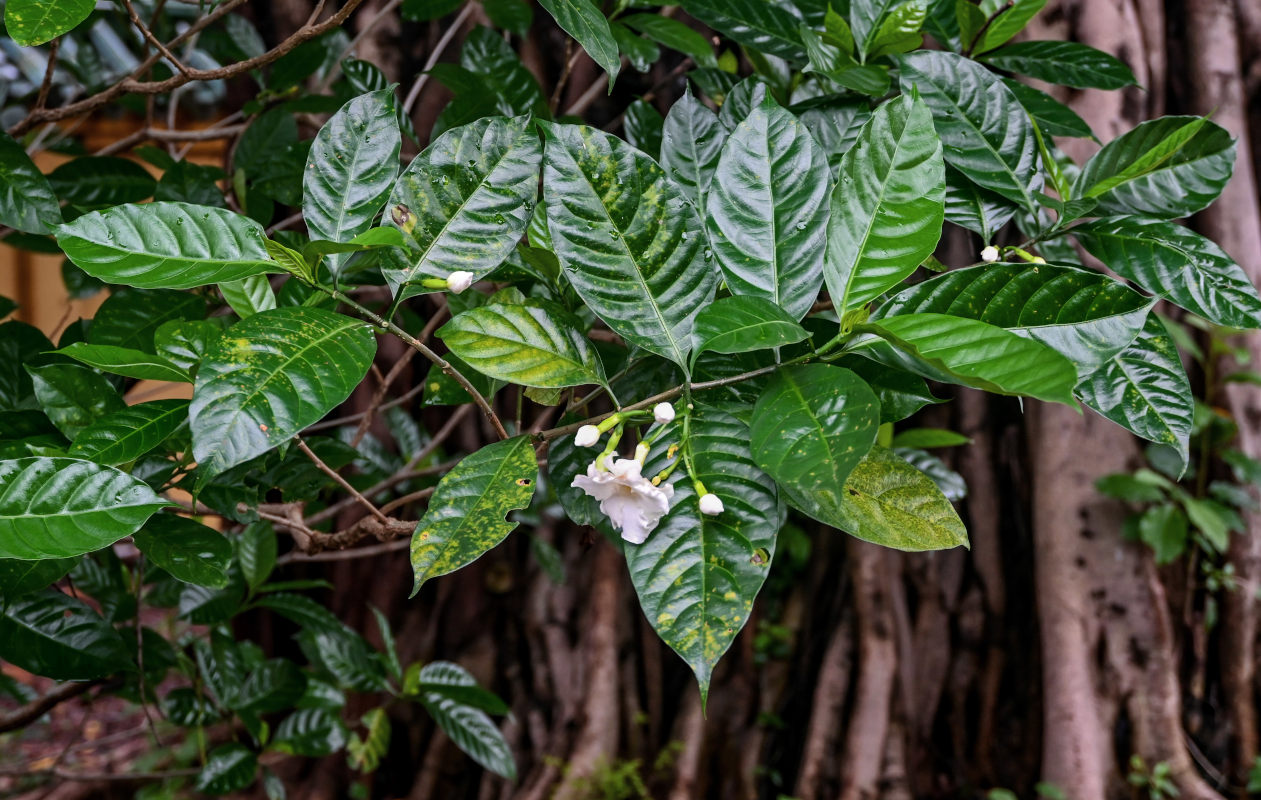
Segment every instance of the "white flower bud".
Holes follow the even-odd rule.
[[[457,294],[461,293],[469,288],[474,281],[474,277],[473,273],[466,271],[455,271],[450,274],[447,279],[447,287],[452,293]]]
[[[645,461],[650,451],[649,445],[643,442],[637,444],[635,451],[634,460],[642,465]]]
[[[654,406],[653,413],[655,421],[661,424],[666,424],[674,420],[676,413],[674,408],[670,403],[662,402]]]
[[[595,445],[598,441],[600,437],[599,429],[593,425],[582,425],[576,433],[574,440],[575,446],[582,447],[589,447]]]
[[[721,499],[716,495],[712,493],[706,493],[700,497],[699,504],[701,512],[707,515],[718,515],[724,512],[724,505]]]
[[[1000,254],[997,247],[991,245],[984,248],[981,253],[980,256],[983,262],[992,263],[998,261]]]

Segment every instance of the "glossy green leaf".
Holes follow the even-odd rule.
[[[318,132],[308,154],[303,180],[303,215],[313,239],[346,242],[367,230],[385,202],[398,175],[401,135],[396,115],[394,90],[389,88],[361,95],[347,102]],[[325,262],[333,276],[339,275],[345,256],[332,255]]]
[[[511,750],[502,734],[483,710],[461,702],[445,691],[424,691],[421,702],[434,720],[460,749],[485,768],[509,780],[515,780],[517,772]],[[449,662],[434,662],[423,667],[419,672],[420,686],[434,688],[439,685],[457,687],[477,687],[474,678],[460,667]]]
[[[905,448],[928,449],[959,446],[968,444],[972,441],[967,436],[950,430],[931,428],[915,428],[899,432],[894,436],[892,446],[898,448]]]
[[[205,765],[197,776],[194,785],[197,791],[212,795],[225,795],[245,789],[254,782],[258,767],[257,756],[243,745],[233,742],[220,745],[210,752]]]
[[[688,14],[745,47],[791,60],[801,60],[803,53],[797,34],[800,19],[784,4],[771,3],[764,0],[683,0],[682,7]]]
[[[700,686],[702,701],[706,698],[714,665],[728,649],[748,619],[753,603],[769,571],[783,515],[773,480],[756,466],[749,450],[749,430],[743,422],[719,410],[699,406],[692,421],[690,441],[696,478],[723,501],[725,511],[715,516],[701,514],[692,481],[679,468],[669,479],[675,490],[670,509],[642,545],[623,545],[630,575],[646,618],[662,639],[691,666]],[[667,465],[666,446],[659,446],[644,468],[645,475],[654,474]]]
[[[889,10],[873,33],[867,37],[864,49],[869,59],[886,55],[909,52],[922,46],[923,38],[920,32],[927,18],[929,0],[906,0],[899,3]]]
[[[194,374],[202,358],[216,340],[222,335],[224,327],[216,321],[208,320],[170,320],[162,324],[153,334],[154,347],[157,354],[180,367]]]
[[[323,757],[341,750],[347,742],[347,730],[339,717],[329,710],[317,708],[297,710],[283,720],[276,729],[270,747],[284,753],[315,758]]]
[[[360,719],[366,730],[366,735],[362,739],[357,732],[352,733],[347,745],[348,762],[351,767],[366,773],[375,771],[388,750],[391,737],[391,728],[388,716],[383,708],[378,707],[370,710]]]
[[[737,126],[725,143],[705,199],[705,220],[711,249],[732,293],[766,299],[784,308],[795,320],[804,317],[817,298],[823,277],[823,260],[831,181],[825,156],[803,124],[794,116],[767,98]]]
[[[135,203],[151,197],[154,193],[157,183],[152,174],[136,161],[114,156],[84,156],[69,161],[57,167],[47,176],[49,184],[60,199],[82,206],[97,206]]]
[[[598,65],[608,73],[610,91],[619,72],[621,64],[617,44],[610,30],[608,21],[598,7],[587,0],[539,0],[540,4],[544,7],[562,29],[576,40]]]
[[[988,19],[987,24],[983,25],[978,38],[970,49],[971,53],[984,53],[1002,45],[1024,29],[1027,24],[1046,4],[1048,0],[981,0],[980,9]]]
[[[446,278],[453,271],[470,271],[479,279],[500,265],[525,232],[536,199],[541,145],[527,118],[491,117],[445,132],[412,162],[398,179],[389,199],[389,216],[401,205],[406,208],[416,224],[409,234],[408,251],[386,251],[385,276],[396,295],[429,290],[416,286],[403,290],[402,285],[428,277]]]
[[[166,323],[187,320],[202,320],[206,310],[206,301],[193,293],[161,289],[149,290],[124,287],[113,291],[97,311],[88,332],[87,341],[92,344],[109,345],[155,353],[156,332]],[[206,325],[216,323],[201,322]]]
[[[626,109],[623,126],[626,139],[633,146],[655,159],[659,158],[663,135],[664,119],[652,104],[641,99],[635,101]]]
[[[1081,43],[1066,41],[1024,41],[1007,45],[982,56],[981,61],[999,69],[1027,76],[1050,83],[1079,88],[1117,89],[1138,84],[1131,69],[1113,56]]]
[[[436,332],[454,353],[479,372],[501,380],[526,386],[552,388],[605,383],[605,375],[599,355],[578,325],[578,321],[558,306],[540,301],[535,305],[503,304],[493,303],[475,308],[458,315]]]
[[[1152,314],[1138,337],[1123,351],[1081,382],[1075,391],[1083,404],[1142,438],[1154,442],[1171,446],[1178,452],[1184,470],[1189,459],[1189,440],[1193,425],[1195,402],[1190,383],[1175,345],[1156,316]]]
[[[32,673],[57,680],[92,680],[135,668],[129,650],[121,635],[109,623],[83,602],[57,591],[46,591],[10,601],[0,615],[0,658]]]
[[[131,462],[158,447],[184,424],[188,417],[188,401],[174,399],[148,402],[126,407],[105,415],[78,433],[68,453],[72,457],[88,459],[99,464],[111,466]]]
[[[1189,533],[1187,517],[1180,508],[1172,504],[1164,504],[1148,509],[1140,519],[1138,529],[1141,540],[1152,548],[1157,565],[1170,564],[1185,552]]]
[[[11,600],[47,587],[65,576],[78,563],[78,558],[36,560],[0,559],[0,599]]]
[[[132,535],[135,545],[152,562],[182,582],[220,589],[228,584],[228,568],[231,562],[233,551],[232,545],[222,534],[207,526],[190,519],[169,514],[158,514],[150,518],[141,530]]]
[[[194,456],[206,478],[263,453],[285,442],[343,402],[368,372],[377,346],[371,329],[362,322],[329,311],[305,306],[263,311],[233,325],[210,347],[198,370],[190,411]]]
[[[925,406],[945,402],[933,395],[924,379],[917,375],[902,369],[894,368],[870,359],[856,356],[849,356],[836,361],[836,365],[854,372],[874,391],[880,403],[880,423],[896,423],[908,418]]]
[[[510,707],[493,693],[477,686],[475,678],[465,669],[454,662],[437,661],[427,664],[419,670],[416,676],[415,686],[416,692],[433,692],[462,704],[474,707],[492,714],[505,715],[510,713]]]
[[[1145,215],[1165,219],[1187,216],[1208,206],[1218,197],[1232,173],[1236,154],[1235,144],[1225,129],[1200,117],[1171,116],[1145,122],[1108,143],[1084,165],[1075,183],[1074,196],[1098,197],[1100,213]]]
[[[257,590],[267,579],[275,567],[278,548],[277,536],[271,522],[259,521],[246,526],[241,533],[237,543],[237,559],[244,579],[251,590]]]
[[[538,118],[551,118],[547,99],[534,76],[499,31],[479,26],[466,36],[460,54],[460,65],[480,78],[483,92],[488,93],[496,110],[491,112],[511,116],[531,114]],[[434,136],[439,131],[436,125]]]
[[[824,275],[838,313],[861,307],[905,279],[933,252],[941,235],[945,209],[945,176],[941,142],[937,137],[928,107],[909,95],[883,104],[863,129],[856,144],[842,157],[839,180],[832,197],[833,210],[829,221]]]
[[[1073,360],[1082,376],[1088,375],[1126,348],[1142,330],[1153,301],[1102,273],[1052,264],[998,263],[952,271],[910,287],[889,299],[877,312],[876,317],[918,313],[945,314],[975,319],[1036,339]]]
[[[717,62],[713,54],[713,48],[703,35],[678,20],[657,14],[641,13],[622,18],[621,23],[640,33],[661,45],[689,56],[698,67],[717,67]]]
[[[638,72],[647,73],[660,58],[660,49],[651,39],[637,35],[624,25],[619,22],[609,22],[610,31],[623,57],[627,58],[632,68]]]
[[[0,224],[31,234],[47,234],[63,222],[62,213],[57,198],[47,180],[26,154],[24,147],[6,133],[0,132],[0,191]],[[9,3],[7,8],[11,9],[14,3]]]
[[[41,366],[27,366],[40,408],[67,438],[72,439],[82,430],[103,416],[124,407],[123,401],[103,375],[74,363],[52,363]]]
[[[141,481],[117,469],[83,460],[60,457],[34,457],[0,461],[0,557],[31,560],[74,556],[99,549],[134,533],[156,510],[170,504]]]
[[[521,37],[527,37],[533,20],[533,7],[525,0],[483,0],[482,5],[485,12],[495,27],[508,30]]]
[[[1145,221],[1118,217],[1097,220],[1075,228],[1073,232],[1085,248],[1121,276],[1134,282],[1146,290],[1220,325],[1248,329],[1261,328],[1261,299],[1244,270],[1211,240],[1175,223]]]
[[[848,24],[854,44],[860,53],[868,53],[868,43],[876,34],[882,22],[894,8],[899,5],[899,0],[850,0],[849,4]]]
[[[242,319],[259,312],[275,308],[277,304],[276,297],[266,276],[256,275],[244,279],[219,284],[218,288],[231,309]]]
[[[80,342],[76,342],[55,352],[106,372],[132,378],[177,382],[193,382],[187,371],[170,362],[164,357],[129,348]]]
[[[664,123],[660,160],[660,164],[669,178],[675,182],[695,208],[702,211],[705,207],[705,198],[729,132],[714,112],[693,96],[689,88],[671,108]]]
[[[412,536],[411,561],[415,575],[414,595],[426,580],[455,571],[470,563],[498,544],[517,526],[517,522],[504,520],[509,511],[529,506],[539,471],[530,437],[517,437],[486,446],[465,458],[442,478]]]
[[[1036,196],[1043,182],[1037,167],[1037,150],[1031,122],[1016,99],[999,78],[977,63],[951,52],[920,51],[900,57],[902,92],[907,93],[917,90],[930,110],[944,149],[945,160],[978,185],[991,190],[1031,210],[1040,208]]]
[[[798,32],[808,57],[808,63],[805,72],[817,73],[851,91],[877,98],[882,97],[888,93],[890,86],[888,68],[878,65],[860,64],[848,50],[837,45],[835,41],[803,25]]]
[[[825,153],[834,177],[838,176],[841,159],[857,140],[859,134],[870,118],[871,110],[867,101],[843,97],[813,101],[794,107],[800,120],[809,130]]]
[[[685,366],[696,314],[713,296],[718,276],[702,255],[704,234],[698,215],[679,189],[653,160],[612,136],[585,126],[542,124],[548,137],[544,182],[550,232],[557,255],[571,284],[595,314],[630,342]]]
[[[53,345],[39,329],[25,323],[14,320],[0,324],[0,411],[37,408],[38,403],[34,393],[31,374],[26,370],[26,365],[35,363],[41,354],[53,349]]]
[[[187,289],[211,283],[231,281],[278,269],[263,245],[263,228],[251,219],[224,209],[171,202],[158,202],[135,205],[125,205],[87,214],[56,228],[57,242],[72,261],[90,275],[110,283],[146,288]]]
[[[903,459],[933,481],[949,503],[957,503],[967,497],[967,484],[959,473],[951,469],[938,457],[922,449],[902,447],[893,447],[893,454]]]
[[[1000,195],[978,186],[957,170],[947,164],[946,171],[945,216],[946,221],[977,233],[986,244],[994,240],[995,234],[1017,213],[1018,207]]]
[[[876,445],[855,467],[845,485],[836,527],[857,538],[894,549],[909,551],[939,550],[968,545],[967,531],[950,502],[931,478],[888,449]]]
[[[1010,90],[1046,137],[1060,137],[1093,138],[1093,133],[1087,123],[1071,109],[1042,91],[1010,79],[1003,79],[1003,84]]]
[[[826,365],[806,365],[782,369],[767,386],[754,407],[751,426],[751,451],[759,466],[773,477],[791,503],[807,514],[827,524],[836,525],[843,500],[843,488],[850,473],[875,442],[880,416],[879,402],[873,391],[852,371]]]
[[[809,334],[791,315],[770,301],[759,297],[736,296],[722,298],[702,309],[696,320],[696,343],[692,358],[694,363],[701,353],[708,351],[731,354],[779,347],[805,340]]]
[[[1077,380],[1077,370],[1069,359],[1037,341],[980,321],[936,313],[917,313],[889,317],[857,326],[856,330],[873,333],[889,342],[912,359],[906,366],[936,379],[982,389],[999,394],[1026,396],[1073,405],[1072,390]]]
[[[73,29],[89,17],[96,5],[94,0],[10,0],[5,4],[4,19],[7,34],[20,46],[32,46],[43,44]]]
[[[300,701],[306,690],[306,675],[296,663],[284,658],[272,658],[257,664],[241,685],[233,701],[234,710],[260,714],[273,713],[293,707]]]

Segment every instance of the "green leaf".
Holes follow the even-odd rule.
[[[936,313],[918,313],[894,316],[856,326],[856,330],[875,333],[912,357],[912,366],[925,366],[930,377],[1000,394],[1024,396],[1073,405],[1072,390],[1077,380],[1077,372],[1072,362],[1046,345],[984,322]]]
[[[705,200],[705,222],[712,251],[732,293],[766,299],[785,309],[794,319],[804,318],[817,298],[823,277],[823,260],[831,179],[824,154],[801,121],[768,98],[741,122],[726,141]]]
[[[656,14],[644,13],[628,16],[620,20],[623,24],[662,45],[691,57],[694,63],[700,67],[717,67],[712,46],[703,35],[677,20]]]
[[[457,406],[472,402],[469,393],[440,367],[434,363],[425,377],[425,388],[422,406]],[[489,400],[504,386],[503,382],[485,375],[473,369],[456,355],[448,354],[446,359],[456,371],[465,376],[477,391]]]
[[[263,228],[252,220],[225,209],[172,202],[156,202],[137,205],[125,205],[87,214],[56,228],[57,242],[72,261],[89,274],[106,282],[145,288],[187,289],[211,283],[231,281],[278,269],[265,250]]]
[[[976,319],[1039,341],[1073,360],[1082,376],[1090,374],[1127,347],[1143,328],[1153,301],[1115,280],[1098,272],[1051,264],[994,263],[967,269],[953,270],[908,288],[888,300],[876,313],[874,318],[913,313],[936,313]]]
[[[217,747],[210,753],[205,766],[197,776],[194,785],[197,791],[213,795],[223,795],[243,790],[252,784],[255,780],[258,767],[257,756],[242,744],[231,742]]]
[[[482,0],[483,9],[495,27],[508,30],[520,37],[527,37],[533,20],[533,8],[524,0]]]
[[[345,242],[368,230],[387,198],[398,174],[401,136],[396,114],[394,90],[389,88],[361,95],[347,102],[318,132],[308,154],[303,180],[303,214],[312,238]],[[335,278],[344,264],[344,256],[334,255],[325,262]]]
[[[1146,290],[1220,325],[1246,329],[1261,328],[1261,300],[1247,273],[1211,240],[1175,223],[1146,221],[1117,217],[1097,220],[1073,228],[1073,232],[1086,249],[1122,277],[1132,281]]]
[[[1134,504],[1140,504],[1160,502],[1166,499],[1166,494],[1161,485],[1148,480],[1144,480],[1141,476],[1122,473],[1115,473],[1099,478],[1095,483],[1096,490],[1107,496]]]
[[[932,480],[948,501],[954,503],[961,501],[967,497],[967,484],[961,475],[948,467],[940,458],[924,450],[912,448],[894,447],[891,451]]]
[[[1171,563],[1184,553],[1187,545],[1188,533],[1187,518],[1181,509],[1170,503],[1149,508],[1141,517],[1139,523],[1139,533],[1141,540],[1152,548],[1156,563],[1162,565]]]
[[[383,708],[378,707],[370,710],[360,719],[366,730],[366,736],[361,739],[357,732],[352,734],[347,746],[348,762],[351,767],[365,773],[369,773],[375,771],[388,750],[391,734],[389,719]]]
[[[28,366],[27,370],[31,375],[33,387],[41,409],[66,437],[73,440],[78,433],[100,418],[124,407],[124,403],[105,377],[90,369],[73,363],[53,363],[40,366]]]
[[[273,713],[293,707],[304,695],[306,688],[306,674],[292,661],[282,658],[273,658],[258,664],[241,685],[232,703],[234,710],[262,714]]]
[[[1084,120],[1068,107],[1041,91],[1010,79],[1003,79],[1003,83],[1019,101],[1032,118],[1034,122],[1047,138],[1056,137],[1094,138],[1093,132]]]
[[[36,560],[0,559],[0,599],[10,601],[22,596],[45,588],[64,577],[78,562],[78,558]]]
[[[231,309],[242,319],[259,312],[275,308],[277,304],[275,295],[267,278],[261,274],[244,279],[219,284],[219,290]]]
[[[950,502],[931,478],[888,449],[876,445],[855,468],[844,486],[836,527],[862,540],[904,551],[939,550],[968,545],[967,531]]]
[[[979,64],[951,52],[921,51],[900,57],[900,84],[904,94],[918,90],[930,110],[944,149],[945,160],[978,185],[1018,203],[1028,210],[1036,211],[1040,206],[1035,196],[1043,182],[1037,167],[1037,150],[1031,122],[1015,97],[999,78]]]
[[[993,241],[997,232],[1015,215],[1018,207],[1000,195],[978,186],[953,167],[946,165],[945,220],[976,233],[987,243]]]
[[[419,670],[416,676],[415,691],[420,692],[432,692],[451,699],[463,705],[471,706],[491,714],[506,715],[510,713],[510,709],[504,701],[491,692],[477,686],[475,678],[463,667],[452,662],[437,661],[427,664]]]
[[[637,35],[624,25],[619,22],[608,22],[610,31],[622,55],[627,58],[633,69],[642,73],[647,73],[660,58],[660,50],[656,43],[647,38]]]
[[[48,234],[64,220],[57,198],[47,180],[26,154],[24,147],[7,134],[0,131],[0,185],[3,189],[0,193],[0,224],[31,234]],[[6,6],[6,13],[13,8],[13,2]]]
[[[982,0],[980,8],[990,21],[983,29],[979,39],[971,49],[971,53],[983,53],[1000,46],[1018,34],[1028,23],[1046,4],[1048,0]]]
[[[702,255],[704,233],[697,213],[678,188],[650,158],[612,136],[586,126],[541,124],[547,136],[544,193],[555,251],[572,285],[594,313],[630,342],[685,367],[696,314],[713,296],[718,277]]]
[[[169,514],[159,514],[150,518],[143,528],[132,536],[135,546],[154,563],[182,582],[215,588],[224,588],[228,583],[227,571],[232,559],[232,545],[222,534],[207,526],[190,519]]]
[[[894,423],[906,419],[927,405],[946,402],[933,395],[923,377],[901,369],[893,368],[867,358],[852,356],[837,360],[837,365],[853,372],[865,381],[876,394],[880,404],[880,423]]]
[[[25,367],[35,362],[40,355],[52,349],[53,345],[41,331],[30,325],[15,320],[0,324],[0,411],[37,408],[31,376]]]
[[[237,542],[237,559],[243,576],[250,591],[255,591],[266,582],[275,567],[278,547],[277,539],[272,523],[265,521],[259,521],[246,526]]]
[[[173,399],[142,403],[120,409],[104,416],[79,432],[68,452],[69,456],[90,460],[102,465],[113,466],[134,461],[162,444],[184,424],[188,417],[188,401]]]
[[[760,297],[737,296],[722,298],[707,306],[698,315],[696,321],[696,344],[692,354],[693,365],[702,352],[709,351],[730,354],[773,348],[795,343],[808,338],[809,334],[797,321],[780,307]]]
[[[485,768],[509,780],[515,780],[517,773],[511,750],[503,736],[484,711],[474,706],[460,702],[448,690],[454,688],[476,688],[475,680],[463,668],[449,662],[434,662],[422,668],[419,674],[421,690],[437,688],[437,691],[424,691],[421,702],[434,720],[460,749]]]
[[[145,290],[124,287],[113,291],[97,311],[88,332],[88,343],[123,347],[154,353],[156,333],[165,323],[180,320],[202,320],[206,311],[206,302],[200,297],[191,293],[169,290]],[[202,325],[216,324],[202,321]]]
[[[588,0],[538,0],[564,31],[574,38],[599,66],[608,73],[610,93],[621,66],[618,48],[610,29],[608,21],[597,7]]]
[[[867,101],[843,97],[812,101],[795,107],[799,118],[806,126],[825,153],[834,177],[838,175],[841,159],[857,140],[859,134],[872,115]]]
[[[682,7],[688,14],[745,47],[782,58],[800,61],[803,55],[802,47],[796,32],[801,21],[787,6],[761,0],[683,0]]]
[[[210,320],[172,320],[162,324],[153,335],[154,348],[158,354],[179,367],[185,369],[194,374],[202,359],[213,343],[222,335],[224,328],[218,322]]]
[[[1098,197],[1100,213],[1144,215],[1166,219],[1188,216],[1208,206],[1218,197],[1232,173],[1236,154],[1235,144],[1226,130],[1201,117],[1171,116],[1145,122],[1108,143],[1086,163],[1075,182],[1074,197]]]
[[[458,315],[436,332],[454,353],[479,372],[501,380],[526,386],[552,388],[605,383],[605,374],[597,352],[578,325],[578,320],[554,304],[538,301],[537,305],[502,304],[494,303],[475,308]]]
[[[0,658],[37,675],[58,680],[93,680],[121,671],[134,669],[134,664],[126,644],[114,627],[83,602],[57,591],[47,591],[10,601],[0,616]]]
[[[504,520],[508,512],[528,506],[533,495],[538,469],[530,437],[515,437],[486,446],[465,458],[441,479],[412,537],[411,558],[415,579],[412,597],[429,578],[450,573],[474,561],[499,543],[517,526],[517,522]]]
[[[670,109],[663,128],[660,164],[669,178],[673,180],[697,210],[705,209],[705,198],[729,132],[719,121],[718,115],[694,97],[688,87],[685,93]]]
[[[928,10],[928,0],[906,0],[890,10],[873,34],[866,41],[865,50],[869,58],[908,52],[919,48],[924,41],[920,32],[927,18]]]
[[[791,503],[815,519],[836,526],[844,498],[842,489],[850,473],[875,442],[880,412],[876,395],[854,372],[829,365],[807,365],[781,369],[767,386],[754,407],[750,428],[752,456],[774,479]]]
[[[664,119],[652,104],[641,99],[635,101],[626,109],[623,126],[627,142],[656,160],[660,154],[664,124]]]
[[[876,98],[882,97],[889,92],[890,80],[887,67],[859,64],[848,50],[838,46],[834,39],[819,34],[803,24],[798,31],[809,59],[805,72],[817,73],[847,89]]]
[[[857,142],[841,159],[841,177],[833,193],[824,272],[838,314],[863,306],[906,278],[933,252],[940,237],[945,210],[945,179],[942,145],[935,132],[931,114],[924,103],[908,95],[881,105],[861,132]]]
[[[1079,88],[1118,89],[1138,84],[1131,69],[1113,56],[1081,43],[1066,41],[1025,41],[1007,45],[982,56],[981,61],[999,69],[1027,76],[1050,83]]]
[[[208,478],[282,444],[343,402],[368,372],[377,346],[371,329],[362,322],[318,308],[292,307],[261,312],[233,325],[208,351],[198,370],[190,411],[194,456],[204,476]]]
[[[882,22],[898,3],[898,0],[849,0],[849,25],[853,41],[859,52],[864,54],[868,52],[869,43],[876,34]]]
[[[49,184],[61,199],[80,206],[100,206],[139,202],[153,196],[157,183],[151,173],[134,160],[111,156],[86,156],[74,159],[59,166],[47,175]]]
[[[43,44],[70,31],[87,19],[96,6],[94,0],[10,0],[5,5],[4,20],[7,33],[17,45],[32,46]]]
[[[280,752],[313,758],[323,757],[339,751],[346,745],[347,737],[346,727],[337,715],[326,709],[312,708],[295,711],[283,720],[277,728],[270,747]]]
[[[930,449],[965,445],[970,443],[971,439],[959,433],[949,430],[930,428],[915,428],[903,431],[894,436],[892,446],[898,448]]]
[[[1194,420],[1194,396],[1176,347],[1157,317],[1151,314],[1136,340],[1099,370],[1086,377],[1076,388],[1077,395],[1085,405],[1143,439],[1173,447],[1180,456],[1182,469],[1186,468],[1189,457],[1189,440]]]
[[[186,371],[163,357],[128,348],[80,342],[76,342],[55,352],[67,356],[87,365],[110,373],[137,379],[192,383],[192,379]]]
[[[692,481],[677,469],[669,479],[675,491],[670,510],[641,545],[623,545],[630,574],[644,612],[655,631],[692,667],[705,702],[714,665],[730,646],[749,617],[755,599],[769,571],[783,515],[773,480],[756,466],[749,450],[749,430],[743,422],[717,409],[699,407],[692,420],[689,444],[693,451],[694,476],[722,500],[726,509],[719,515],[702,515]],[[660,446],[642,471],[650,476],[667,466],[666,446]]]
[[[445,278],[453,271],[471,271],[478,280],[501,264],[526,230],[537,195],[541,145],[527,118],[491,117],[445,132],[414,160],[399,177],[389,198],[389,209],[404,206],[415,220],[407,251],[386,251],[383,273],[397,297],[403,285],[427,277]],[[402,296],[427,289],[416,286],[404,291]]]

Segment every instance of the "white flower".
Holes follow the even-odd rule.
[[[656,486],[641,474],[642,464],[632,459],[619,459],[611,455],[607,460],[609,471],[599,471],[594,463],[590,464],[586,475],[574,476],[571,486],[582,489],[586,494],[600,501],[600,509],[609,519],[613,527],[621,532],[623,539],[634,544],[642,544],[668,510],[675,490],[668,484]]]
[[[574,441],[575,446],[582,447],[589,447],[595,445],[598,441],[600,437],[599,429],[593,425],[583,425],[578,430],[575,436]]]
[[[987,263],[992,263],[998,261],[1000,253],[997,247],[991,245],[984,248],[981,252],[980,256],[982,260]]]
[[[716,495],[712,493],[706,493],[700,497],[699,503],[701,512],[707,515],[718,515],[724,512],[724,505],[721,499]]]
[[[473,273],[466,271],[456,271],[449,274],[447,281],[447,286],[450,291],[455,294],[461,293],[469,288],[474,281],[474,277]]]
[[[676,413],[674,408],[670,403],[662,402],[654,406],[653,413],[655,421],[660,424],[667,424],[674,420]]]

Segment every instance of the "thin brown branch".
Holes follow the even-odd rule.
[[[403,104],[403,114],[409,115],[422,90],[428,81],[430,71],[435,66],[445,50],[468,19],[474,8],[474,4],[470,2],[465,4],[460,13],[443,34],[422,69],[421,74],[408,92]]]
[[[132,23],[140,32],[146,41],[152,45],[183,75],[190,76],[190,70],[154,35],[150,29],[140,18],[134,7],[132,0],[122,0]]]
[[[323,472],[331,478],[350,494],[352,498],[367,510],[383,524],[389,525],[391,520],[387,517],[373,504],[336,471],[331,468],[299,437],[295,436],[294,440],[300,450]]]
[[[298,552],[292,552],[284,555],[277,559],[277,566],[293,563],[324,562],[351,560],[371,557],[404,549],[410,545],[410,537],[393,541],[365,547],[334,551],[328,551],[309,554]]]
[[[62,684],[47,693],[0,717],[0,733],[16,730],[30,724],[61,703],[85,693],[100,683],[98,682],[79,682]]]
[[[51,40],[47,63],[35,105],[36,110],[44,108],[50,91],[53,77],[57,63],[60,46],[60,37]]]

